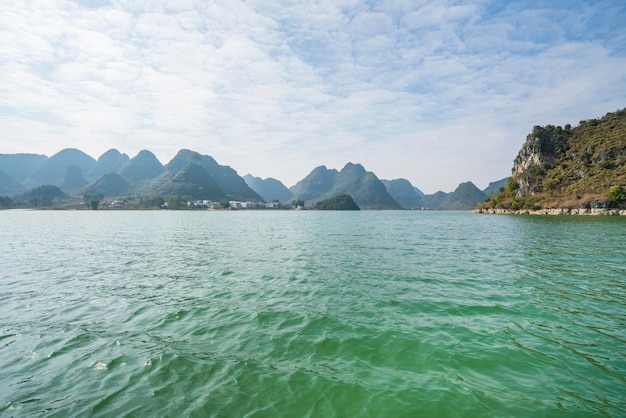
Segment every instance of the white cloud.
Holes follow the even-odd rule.
[[[625,7],[604,1],[593,8],[578,0],[563,8],[532,1],[510,4],[488,1],[320,1],[297,4],[285,1],[79,1],[49,0],[30,7],[16,2],[5,5],[0,18],[0,138],[1,152],[38,152],[50,155],[65,147],[77,147],[97,157],[112,146],[131,155],[147,147],[165,163],[181,148],[192,148],[240,171],[263,177],[275,177],[291,186],[319,164],[340,168],[348,161],[360,162],[384,178],[406,177],[424,191],[453,190],[460,181],[473,180],[481,187],[509,174],[511,162],[533,124],[573,123],[624,107],[626,55],[624,44],[626,30],[618,24],[626,15]]]

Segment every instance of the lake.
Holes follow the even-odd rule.
[[[0,416],[60,416],[335,417],[524,417],[583,417],[626,416],[626,217],[476,215],[466,212],[381,211],[342,212],[285,211],[0,211]]]

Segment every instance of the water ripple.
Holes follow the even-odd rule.
[[[471,216],[465,213],[365,212],[356,214],[307,212],[1,212],[0,245],[3,269],[0,273],[0,416],[186,416],[297,417],[532,416],[626,416],[626,291],[623,240],[626,228],[623,220]]]

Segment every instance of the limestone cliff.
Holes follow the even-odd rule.
[[[547,171],[554,168],[556,161],[564,156],[568,147],[568,140],[572,135],[572,130],[549,126],[545,127],[535,126],[532,133],[528,135],[525,143],[515,159],[512,171],[512,176],[513,180],[517,185],[517,196],[531,195],[543,191],[543,180]]]
[[[626,203],[619,197],[626,186],[626,109],[610,113],[601,118],[582,121],[574,129],[568,124],[563,127],[549,125],[544,127],[535,126],[529,135],[514,161],[511,176],[505,187],[478,207],[482,209],[501,209],[514,211],[562,208],[622,208]]]

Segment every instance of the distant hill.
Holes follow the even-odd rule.
[[[143,202],[176,195],[200,199],[254,201],[304,201],[308,207],[319,201],[327,200],[339,195],[349,195],[361,209],[464,209],[473,204],[480,195],[473,184],[462,184],[452,193],[439,192],[427,196],[406,179],[382,180],[359,164],[347,163],[340,171],[322,166],[317,167],[290,189],[278,180],[271,178],[263,179],[249,175],[241,178],[233,168],[218,164],[213,157],[183,148],[164,166],[150,150],[141,150],[133,159],[115,149],[110,149],[95,160],[78,149],[65,149],[50,157],[34,154],[0,154],[0,195],[15,196],[40,185],[57,185],[72,198],[86,194],[103,195],[109,198],[122,197],[131,197]],[[485,191],[498,190],[504,180],[491,183]],[[609,162],[602,166],[607,168],[620,165]]]
[[[65,197],[66,195],[58,186],[50,185],[43,185],[32,189],[24,193],[21,197],[28,198],[32,197],[43,196],[52,198],[56,198]]]
[[[41,167],[48,157],[44,155],[19,153],[21,154],[0,154],[0,170],[13,179],[18,182],[22,182],[32,175],[37,169]]]
[[[200,199],[223,200],[263,201],[262,197],[249,187],[243,178],[232,168],[218,164],[212,157],[182,148],[165,167],[150,150],[143,150],[131,159],[113,148],[100,156],[98,161],[77,149],[65,149],[50,158],[33,154],[10,154],[2,155],[1,161],[14,172],[28,177],[21,183],[4,172],[0,173],[0,195],[15,196],[39,184],[59,186],[64,191],[75,195],[103,195],[110,198],[127,196],[131,193],[148,199],[175,195]],[[19,170],[21,161],[31,165],[28,170]],[[89,177],[85,176],[86,172],[90,173]]]
[[[484,189],[483,192],[485,195],[489,196],[492,194],[499,192],[500,188],[504,187],[508,181],[509,177],[506,177],[502,179],[494,182],[490,182],[487,188]]]
[[[581,121],[574,129],[570,125],[560,126],[535,126],[514,161],[511,177],[502,191],[491,196],[480,208],[491,208],[516,210],[527,209],[576,208],[607,205],[611,203],[610,188],[626,188],[626,109],[606,114],[603,118]],[[615,199],[611,202],[617,205],[626,203]]]
[[[109,173],[119,173],[130,160],[129,155],[120,153],[117,149],[110,149],[100,156],[94,169],[90,175],[93,178],[98,178],[103,175]]]
[[[402,209],[402,207],[387,191],[384,185],[376,176],[373,172],[367,171],[362,165],[358,164],[347,163],[335,178],[334,185],[330,192],[331,196],[342,194],[349,194],[360,207],[370,209]]]
[[[290,190],[296,198],[308,202],[322,199],[323,196],[327,195],[333,186],[335,178],[338,173],[336,169],[329,169],[325,166],[319,166],[314,169],[303,179],[299,181],[296,185],[291,187]]]
[[[440,209],[440,206],[446,197],[447,193],[440,191],[433,194],[423,196],[423,208],[430,210],[436,210]]]
[[[43,162],[43,163],[23,184],[32,187],[40,185],[59,184],[64,180],[68,166],[75,166],[79,168],[82,173],[87,173],[92,171],[96,164],[96,160],[78,149],[67,148],[59,152]]]
[[[472,210],[476,204],[485,200],[487,196],[471,182],[460,184],[455,191],[449,194],[441,191],[431,195],[426,195],[405,179],[385,180],[380,180],[372,173],[367,171],[359,164],[348,163],[340,172],[328,169],[324,166],[317,167],[306,177],[290,189],[294,194],[294,199],[303,200],[308,205],[341,194],[349,194],[362,209],[401,209],[456,210]]]
[[[320,210],[360,210],[359,206],[355,203],[351,196],[346,194],[342,194],[333,197],[316,202],[313,209]]]
[[[188,197],[194,199],[205,199],[217,201],[224,199],[228,196],[216,183],[201,165],[199,161],[190,161],[170,179],[158,189],[158,195],[165,197],[172,196],[179,196]]]
[[[423,205],[423,193],[419,192],[407,179],[396,179],[394,180],[381,180],[390,195],[405,209],[420,209]]]
[[[132,183],[139,182],[144,182],[155,178],[161,174],[164,170],[163,166],[152,152],[145,150],[141,150],[136,156],[129,160],[127,164],[123,167],[119,174],[130,182]]]
[[[337,195],[348,194],[361,208],[370,209],[402,209],[401,205],[390,196],[382,182],[371,172],[365,170],[363,166],[359,164],[347,163],[341,171],[329,170],[324,166],[317,167],[304,179],[296,184],[292,189],[294,193],[294,198],[305,201],[305,203],[310,204],[320,200],[328,199]]]
[[[23,186],[17,181],[2,171],[0,171],[0,196],[13,196],[22,193],[27,189]]]
[[[83,177],[81,169],[75,165],[69,165],[66,169],[66,173],[62,181],[58,184],[61,190],[65,192],[70,192],[79,190],[87,184],[87,180]]]
[[[294,198],[293,193],[281,182],[273,178],[268,178],[264,179],[247,174],[243,178],[248,186],[254,191],[262,197],[265,201],[270,202],[276,200],[283,202],[288,202]]]
[[[445,210],[471,210],[475,208],[477,204],[484,201],[487,196],[471,182],[466,182],[460,184],[454,191],[446,195],[438,206],[438,209]]]
[[[106,197],[120,197],[126,195],[131,191],[132,185],[118,173],[108,173],[103,175],[97,180],[88,185],[83,192],[86,195],[98,195],[102,194]]]
[[[233,200],[252,201],[260,201],[264,199],[260,196],[247,185],[244,179],[239,176],[235,170],[228,166],[219,165],[213,158],[207,155],[202,155],[197,152],[186,149],[181,149],[173,159],[166,165],[164,173],[155,182],[155,184],[162,184],[168,181],[179,173],[190,162],[200,166],[224,194],[224,198],[228,198]],[[193,178],[199,179],[198,176]]]
[[[22,194],[15,197],[16,202],[21,202],[26,201],[29,205],[39,207],[49,207],[54,206],[62,201],[67,197],[66,194],[61,191],[60,188],[54,185],[43,185],[34,188]]]
[[[207,155],[202,155],[202,166],[215,181],[221,189],[225,191],[228,195],[237,200],[261,201],[263,199],[248,186],[243,178],[237,174],[237,172],[229,166],[223,166],[219,164],[211,157]]]
[[[394,185],[397,187],[401,186],[401,191],[405,193],[405,196],[397,189],[392,189],[392,182],[387,182],[386,186],[393,191],[390,193],[397,200],[404,203],[403,207],[410,209],[441,210],[471,210],[479,203],[485,200],[487,196],[484,192],[480,190],[471,182],[461,183],[452,193],[447,193],[440,191],[433,194],[424,194],[416,188],[410,185],[409,181],[405,180]],[[413,189],[415,195],[409,194],[409,188]],[[413,200],[406,200],[407,193]],[[498,182],[492,182],[491,186],[497,186]]]
[[[164,175],[170,178],[176,175],[182,170],[191,162],[198,165],[202,165],[202,155],[197,152],[186,149],[180,149],[177,153],[165,166]]]

